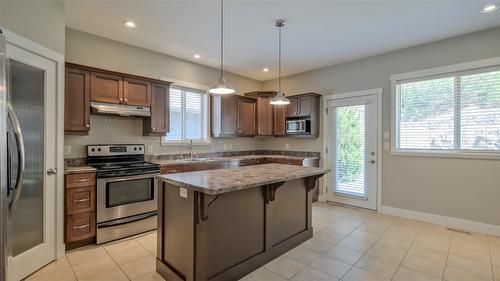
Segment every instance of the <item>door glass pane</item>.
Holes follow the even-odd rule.
[[[11,233],[13,256],[16,256],[44,242],[44,148],[44,92],[45,86],[43,70],[13,60],[9,61],[8,91],[9,99],[17,115],[23,136],[25,153],[25,166],[22,191],[21,196],[13,215]],[[9,122],[9,164],[11,175],[11,183],[15,185],[15,176],[17,172],[17,151],[11,122]]]
[[[106,207],[113,207],[152,200],[154,199],[153,180],[155,179],[149,178],[144,179],[130,180],[123,181],[113,182],[108,183],[106,189]]]
[[[365,197],[367,196],[366,181],[365,153],[366,149],[366,105],[356,105],[356,106],[337,107],[335,111],[336,135],[335,163],[334,164],[335,170],[333,174],[333,185],[334,192]]]

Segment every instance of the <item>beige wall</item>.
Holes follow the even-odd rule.
[[[383,205],[493,224],[500,225],[500,205],[497,201],[500,197],[500,160],[456,159],[431,157],[412,157],[392,156],[389,151],[383,151],[383,188],[382,201]],[[489,30],[427,44],[356,61],[311,71],[287,77],[283,82],[285,92],[289,94],[313,91],[324,95],[376,88],[383,88],[383,131],[390,131],[390,75],[440,66],[500,56],[500,28]],[[321,150],[322,146],[322,138],[314,141],[300,140],[290,140],[291,149]],[[264,144],[269,148],[281,148],[284,140],[272,139]],[[264,82],[264,89],[276,89],[276,81]]]
[[[18,0],[0,0],[0,25],[8,30],[40,44],[61,54],[64,54],[65,48],[65,10],[64,5],[61,1],[45,0],[40,1]]]
[[[217,69],[193,63],[170,56],[125,44],[79,31],[66,28],[66,61],[81,64],[153,78],[166,77],[178,80],[204,85],[211,85],[217,80],[219,73]],[[86,155],[85,148],[87,144],[112,143],[143,143],[153,146],[153,152],[147,152],[151,154],[181,153],[186,152],[186,146],[168,146],[160,145],[160,137],[142,137],[142,120],[130,118],[91,116],[91,128],[88,136],[65,136],[65,146],[71,146],[71,153],[65,157],[82,157]],[[212,139],[210,145],[195,146],[195,152],[218,151],[223,151],[224,144],[231,145],[233,150],[259,149],[263,140],[256,138],[229,138],[227,139]],[[228,73],[226,79],[232,83],[238,92],[242,93],[261,89],[261,82],[244,77]]]

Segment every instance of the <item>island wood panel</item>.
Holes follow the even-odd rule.
[[[180,187],[170,183],[162,182],[159,187],[159,221],[157,270],[165,279],[173,281],[212,281],[237,280],[310,238],[313,233],[311,221],[312,202],[310,191],[316,181],[316,176],[289,181],[242,190],[215,195],[208,195],[188,189],[186,198],[178,196]],[[293,202],[286,205],[286,201]]]

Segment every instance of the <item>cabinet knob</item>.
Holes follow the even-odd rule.
[[[86,127],[89,128],[91,126],[88,124],[86,124]]]
[[[128,101],[128,99],[126,98],[124,100],[126,104]]]
[[[155,130],[155,128],[153,127],[150,129]]]

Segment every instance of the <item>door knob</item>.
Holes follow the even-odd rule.
[[[53,168],[51,168],[47,170],[47,175],[53,175],[57,174],[57,169]]]
[[[374,160],[370,160],[369,163],[374,164],[377,162]]]

